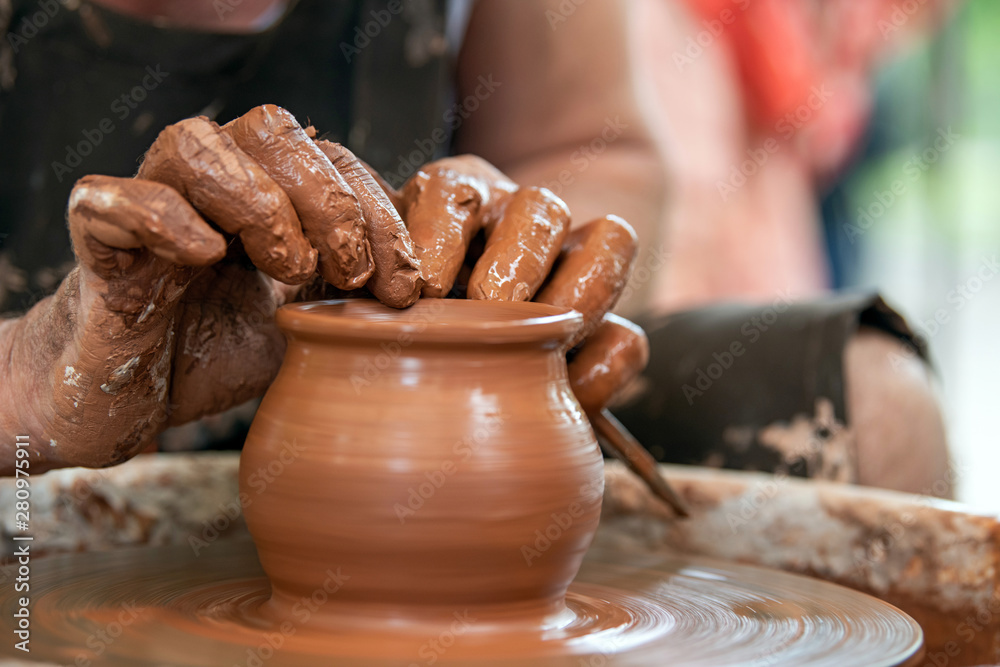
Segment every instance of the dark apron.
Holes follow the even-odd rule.
[[[722,304],[639,321],[649,336],[652,356],[634,392],[611,410],[659,461],[768,472],[855,482],[857,474],[851,418],[846,402],[843,361],[846,344],[861,326],[871,326],[899,339],[901,357],[915,355],[927,361],[926,345],[880,297],[870,294],[846,294],[808,302],[794,302],[779,298],[765,305]]]
[[[303,124],[311,123],[326,137],[346,144],[375,167],[391,174],[419,142],[429,160],[447,153],[448,141],[428,143],[428,137],[451,136],[444,118],[453,79],[444,46],[444,0],[408,1],[397,16],[388,11],[389,0],[300,0],[276,27],[255,35],[229,35],[161,28],[83,2],[71,10],[56,0],[14,0],[0,58],[0,140],[0,313],[22,311],[54,289],[74,262],[64,218],[68,195],[76,179],[91,173],[132,176],[142,156],[163,126],[200,113],[224,123],[261,103],[274,103],[290,109]]]

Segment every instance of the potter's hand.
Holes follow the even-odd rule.
[[[570,213],[565,203],[546,188],[519,187],[479,158],[466,156],[439,161],[424,167],[408,181],[401,194],[388,190],[398,201],[411,232],[427,279],[425,294],[444,297],[457,281],[470,299],[505,301],[535,301],[574,309],[583,314],[583,325],[574,341],[568,369],[571,388],[590,420],[602,444],[645,481],[652,491],[681,516],[687,516],[685,505],[664,479],[651,455],[604,409],[641,373],[648,360],[648,339],[637,325],[609,313],[625,289],[637,251],[637,238],[633,229],[618,216],[604,216],[570,231]],[[472,243],[481,231],[484,243]]]
[[[150,148],[135,180],[88,175],[76,184],[69,203],[68,222],[79,264],[55,293],[20,319],[0,324],[0,354],[10,360],[0,393],[7,408],[0,416],[0,472],[9,472],[15,458],[5,450],[19,433],[31,436],[33,472],[66,465],[106,466],[126,460],[142,449],[164,428],[218,412],[263,393],[279,367],[285,341],[273,323],[275,308],[311,287],[318,264],[321,277],[344,290],[362,286],[373,276],[371,291],[391,305],[402,307],[416,300],[423,281],[403,223],[378,185],[350,153],[339,149],[337,168],[286,111],[269,105],[258,108],[223,128],[204,118],[190,118],[165,129]]]
[[[474,156],[460,156],[429,163],[412,176],[399,194],[387,189],[397,200],[416,247],[426,282],[423,292],[425,296],[443,296],[464,282],[468,299],[516,301],[531,300],[574,309],[584,314],[584,325],[573,344],[579,344],[594,332],[624,291],[637,251],[637,238],[631,226],[616,216],[604,216],[570,231],[570,213],[564,202],[547,189],[532,187],[520,188],[488,163]],[[610,354],[617,349],[608,336],[602,336],[587,345],[590,354]],[[469,249],[480,230],[486,240],[480,252]],[[602,382],[621,381],[615,392],[631,379],[617,372]],[[468,273],[462,275],[463,261]]]
[[[617,420],[606,408],[622,390],[635,380],[647,364],[649,356],[649,342],[643,330],[633,323],[609,313],[603,319],[593,333],[576,352],[568,366],[568,376],[573,391],[590,420],[603,449],[624,462],[629,469],[643,480],[652,492],[671,508],[677,517],[686,517],[690,514],[685,501],[672,488],[652,456]]]
[[[645,333],[636,324],[610,313],[605,316],[593,333],[575,353],[567,366],[570,384],[584,411],[592,416],[613,402],[619,392],[638,377],[649,361],[649,343]]]
[[[446,296],[458,282],[471,299],[516,301],[531,300],[573,308],[583,313],[586,322],[575,344],[593,332],[624,290],[638,248],[634,230],[618,216],[605,216],[570,231],[570,212],[563,201],[546,188],[520,187],[483,159],[468,155],[442,159],[424,166],[408,180],[400,194],[383,185],[400,210],[415,244],[425,280],[424,296]],[[469,251],[478,232],[483,231],[485,247]],[[463,262],[469,271],[463,277]]]

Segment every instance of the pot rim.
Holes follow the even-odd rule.
[[[534,302],[491,302],[463,299],[422,298],[406,309],[395,309],[384,305],[374,299],[355,298],[307,302],[285,305],[278,309],[276,316],[277,326],[288,336],[294,338],[303,335],[325,339],[354,338],[373,340],[393,340],[404,334],[414,342],[459,343],[517,343],[555,341],[567,344],[583,325],[583,316],[576,310]]]

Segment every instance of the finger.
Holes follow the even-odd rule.
[[[569,232],[571,214],[565,203],[546,188],[530,187],[520,189],[510,200],[503,215],[488,238],[483,255],[476,264],[469,281],[468,298],[479,300],[508,301],[528,301],[534,295],[551,269]]]
[[[179,193],[167,185],[139,179],[129,179],[104,176],[85,176],[75,183],[69,199],[68,218],[71,234],[82,259],[97,259],[88,255],[90,245],[83,240],[88,236],[110,248],[123,249],[147,248],[154,254],[172,263],[189,266],[204,266],[221,260],[226,253],[226,242],[223,236],[211,228]]]
[[[292,202],[306,236],[319,253],[319,270],[324,279],[341,289],[354,289],[363,287],[373,272],[369,244],[366,238],[362,212],[356,195],[322,152],[288,111],[274,105],[263,105],[255,108],[223,127],[243,151],[260,164],[264,170],[285,192]]]
[[[578,351],[568,366],[570,384],[584,411],[590,414],[598,412],[610,403],[618,393],[637,377],[648,363],[649,353],[648,340],[643,330],[635,324],[614,314],[605,314],[601,323]]]
[[[605,314],[613,308],[626,284],[637,253],[637,237],[631,226],[618,216],[609,215],[592,221],[572,231],[564,244],[555,268],[548,280],[534,300],[538,302],[575,309],[584,315],[584,324],[573,345],[589,336],[600,323]]]
[[[410,235],[395,208],[384,191],[356,156],[343,146],[329,141],[318,141],[317,145],[357,196],[362,211],[374,269],[367,286],[374,296],[387,305],[398,308],[408,307],[417,300],[424,283],[420,271],[420,266]]]
[[[139,178],[156,181],[173,187],[197,209],[226,232],[239,235],[249,258],[257,267],[273,277],[289,284],[298,284],[308,279],[315,271],[317,254],[303,235],[292,204],[281,188],[214,123],[203,116],[184,120],[164,129],[148,151],[138,173]]]
[[[443,297],[448,294],[462,265],[466,251],[473,236],[482,226],[495,218],[504,202],[517,187],[513,183],[485,161],[470,155],[436,161],[422,168],[407,181],[403,191],[406,213],[405,222],[415,246],[425,282],[422,294],[429,297]]]
[[[405,201],[401,192],[392,186],[373,168],[364,161],[357,158],[360,165],[367,171],[390,200],[397,212],[401,217],[405,216]],[[332,142],[317,142],[323,149],[323,144]],[[330,157],[329,152],[326,156]]]
[[[432,164],[445,168],[456,174],[461,174],[464,178],[477,183],[477,189],[485,194],[480,205],[480,224],[488,237],[492,232],[494,227],[502,215],[506,205],[518,188],[516,183],[487,161],[477,156],[467,154],[442,159]]]

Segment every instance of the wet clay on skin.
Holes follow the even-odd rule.
[[[247,254],[254,264],[275,278],[289,284],[305,282],[316,270],[317,252],[305,238],[291,201],[278,185],[213,122],[204,117],[195,117],[169,126],[161,132],[147,153],[139,169],[138,178],[154,181],[173,187],[197,209],[226,232],[240,235]]]
[[[440,160],[424,166],[408,180],[403,190],[405,205],[405,222],[415,245],[425,283],[422,295],[428,297],[444,297],[449,294],[462,265],[472,237],[482,228],[491,226],[499,216],[506,201],[516,189],[516,185],[488,163],[476,156],[459,156]]]
[[[497,301],[526,301],[531,299],[550,271],[569,231],[571,214],[565,203],[546,188],[528,187],[521,189],[511,197],[502,217],[488,236],[484,252],[476,264],[469,280],[467,297],[471,299]]]
[[[259,163],[264,170],[287,194],[295,208],[306,236],[319,252],[319,269],[323,278],[338,288],[347,290],[363,287],[374,269],[365,232],[365,224],[358,196],[290,113],[274,105],[264,105],[255,108],[223,127],[243,151]]]
[[[397,212],[401,217],[405,217],[405,200],[401,192],[389,184],[378,171],[373,168],[364,161],[357,158],[360,165],[368,172],[392,203]]]
[[[562,307],[571,307],[584,315],[584,325],[573,345],[587,338],[601,323],[603,316],[613,308],[627,282],[638,248],[637,236],[631,226],[618,216],[609,215],[592,221],[572,231],[564,244],[555,268],[540,292],[535,296],[534,301]]]
[[[172,187],[146,180],[90,175],[82,178],[75,184],[68,207],[68,215],[78,221],[71,228],[77,253],[90,253],[91,265],[100,268],[100,258],[94,256],[88,235],[110,248],[127,249],[145,248],[169,262],[191,266],[204,266],[221,260],[226,253],[226,242],[222,235],[211,229],[185,199]]]
[[[420,266],[411,238],[396,209],[386,193],[356,156],[342,145],[329,141],[321,140],[316,142],[317,147],[323,152],[356,195],[362,212],[374,268],[373,275],[366,285],[370,292],[384,304],[398,308],[410,307],[419,298],[424,282],[421,276]]]
[[[568,366],[570,384],[578,401],[588,414],[598,412],[610,403],[618,392],[639,375],[648,363],[649,345],[645,332],[635,324],[614,314],[605,314],[601,323],[578,351]]]

